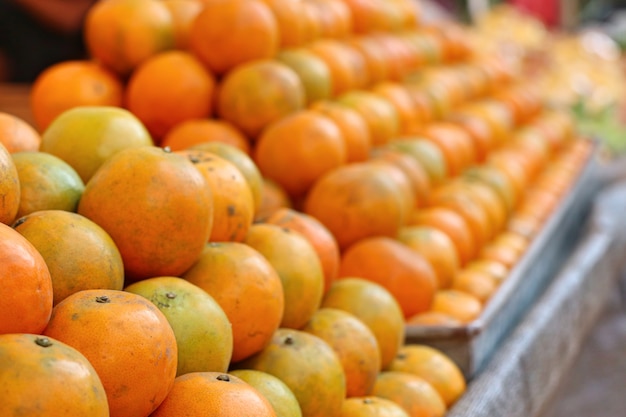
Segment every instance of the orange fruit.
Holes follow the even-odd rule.
[[[233,349],[233,336],[229,320],[225,313],[216,300],[201,288],[181,278],[175,277],[154,277],[130,284],[124,290],[144,297],[152,302],[165,316],[174,333],[178,350],[177,369],[176,376],[194,372],[226,372],[229,366]]]
[[[291,199],[282,187],[272,180],[262,176],[261,198],[261,202],[255,213],[254,222],[262,222],[274,212],[281,208],[292,208],[293,206]]]
[[[493,149],[495,145],[491,129],[488,123],[483,119],[474,114],[464,112],[462,107],[447,116],[446,120],[464,130],[469,136],[474,148],[476,157],[476,162],[480,163],[484,162],[487,156]]]
[[[304,86],[296,72],[286,65],[275,60],[256,60],[239,66],[231,71],[222,78],[218,86],[217,99],[217,113],[221,119],[231,123],[239,129],[249,138],[254,140],[267,125],[293,112],[304,108],[306,101]]]
[[[407,372],[391,371],[383,371],[378,376],[372,394],[373,395],[392,401],[401,406],[407,413],[411,417],[420,417],[424,416],[437,417],[442,417],[446,414],[447,408],[442,398],[432,385],[424,379],[416,375]]]
[[[51,122],[65,111],[78,106],[108,106],[121,107],[123,103],[123,82],[115,73],[104,67],[99,63],[86,60],[74,60],[60,62],[52,65],[41,72],[34,81],[30,93],[30,104],[36,126],[40,132],[45,131]]]
[[[435,273],[438,289],[447,288],[451,285],[454,276],[460,268],[460,262],[456,247],[453,240],[443,231],[433,226],[425,225],[419,226],[407,226],[400,229],[397,236],[398,240],[423,257],[428,261]]]
[[[476,161],[476,152],[472,143],[471,136],[455,125],[451,123],[441,122],[427,124],[422,130],[422,134],[424,138],[433,142],[440,148],[446,160],[450,176],[454,177],[460,174]]]
[[[374,93],[378,94],[389,101],[395,108],[398,114],[400,123],[399,134],[411,134],[417,132],[420,128],[424,121],[420,115],[415,105],[412,97],[407,88],[398,82],[388,81],[384,81],[374,85],[371,89]]]
[[[329,344],[339,357],[345,375],[347,397],[352,397],[370,394],[381,366],[380,361],[380,351],[376,337],[366,325],[354,315],[342,310],[331,308],[319,308],[302,330],[320,338]]]
[[[356,277],[343,277],[334,283],[325,295],[321,305],[322,308],[332,308],[342,310],[350,313],[360,320],[372,331],[378,343],[380,353],[381,369],[385,368],[391,361],[404,341],[404,318],[401,307],[391,293],[382,286],[371,281]]]
[[[231,417],[247,415],[262,417],[277,417],[271,405],[263,395],[251,385],[231,374],[218,372],[194,372],[177,377],[171,389],[166,398],[150,416],[155,417],[170,417],[179,416],[183,413],[194,415],[211,415],[217,417]]]
[[[184,272],[196,261],[211,233],[213,214],[213,196],[201,172],[185,157],[154,147],[144,146],[124,150],[109,158],[87,184],[78,207],[78,213],[90,219],[99,225],[112,237],[122,256],[127,281],[158,276],[176,276]]]
[[[262,254],[274,268],[281,279],[284,297],[284,312],[280,326],[285,328],[298,329],[302,328],[319,307],[321,302],[324,289],[324,278],[322,266],[318,256],[312,244],[298,232],[274,224],[264,223],[256,223],[251,226],[244,242]]]
[[[129,111],[121,108],[106,106],[82,106],[67,110],[58,116],[53,121],[43,133],[40,151],[46,152],[56,156],[63,160],[73,167],[86,184],[104,161],[121,150],[130,148],[152,146],[153,142],[151,136],[141,121]]]
[[[298,48],[285,48],[280,50],[274,58],[291,68],[299,76],[305,91],[306,103],[310,104],[318,100],[323,100],[331,98],[333,90],[333,85],[331,72],[325,61],[307,49],[302,47]]]
[[[407,319],[407,325],[430,326],[461,326],[462,324],[459,320],[447,314],[440,312],[431,311],[427,311],[422,313],[419,313]]]
[[[391,102],[383,97],[371,91],[351,90],[342,94],[337,97],[338,102],[347,106],[357,111],[367,122],[370,133],[371,140],[373,145],[382,145],[388,142],[400,134],[401,125],[398,112]]]
[[[385,237],[373,237],[360,240],[345,250],[342,254],[339,272],[342,277],[360,277],[378,283],[388,290],[398,302],[402,309],[405,318],[429,309],[438,284],[436,273],[428,260],[405,245],[394,239]]]
[[[482,311],[482,304],[478,298],[468,293],[453,289],[445,289],[436,292],[431,309],[432,311],[439,312],[449,315],[463,323],[469,323],[478,317]]]
[[[89,289],[105,289],[122,290],[124,283],[124,267],[120,253],[112,239],[100,226],[83,216],[75,213],[59,210],[40,210],[19,218],[12,227],[30,242],[44,258],[52,279],[53,305],[57,304],[68,296],[78,291]]]
[[[337,167],[346,164],[346,150],[341,131],[333,121],[320,113],[309,110],[301,110],[293,113],[267,126],[257,141],[254,153],[254,159],[263,176],[272,179],[281,185],[290,196],[297,197],[304,195],[318,178]]]
[[[307,14],[306,4],[300,1],[286,0],[263,0],[270,8],[275,17],[277,23],[279,35],[279,48],[299,47],[303,45],[314,37],[317,29],[311,26],[314,22],[310,22],[310,18]]]
[[[399,405],[389,400],[375,396],[364,396],[362,397],[357,397],[347,398],[343,403],[339,417],[410,417],[405,410]]]
[[[125,107],[141,120],[152,136],[156,143],[160,143],[164,136],[175,126],[187,120],[212,117],[215,83],[214,77],[195,56],[188,52],[178,50],[161,52],[153,55],[137,66],[131,75],[126,85],[124,97]]]
[[[257,370],[271,374],[282,380],[291,390],[297,399],[302,411],[302,415],[306,417],[323,417],[332,415],[338,411],[346,395],[346,378],[339,358],[333,349],[322,339],[309,333],[297,330],[280,328],[276,331],[270,344],[260,352],[240,363],[236,368]]]
[[[5,112],[0,111],[0,142],[6,149],[9,153],[13,153],[23,151],[38,151],[41,141],[41,137],[38,131],[26,121],[19,117]]]
[[[84,26],[84,37],[87,48],[92,57],[106,67],[123,76],[127,76],[142,62],[159,52],[175,48],[175,31],[174,20],[167,6],[163,3],[149,0],[116,0],[96,3],[90,8],[86,16]]]
[[[509,213],[516,207],[520,197],[516,192],[515,187],[510,179],[504,174],[502,170],[493,165],[483,165],[470,168],[463,173],[464,176],[468,178],[483,182],[494,189],[502,201],[505,206],[507,213]]]
[[[275,330],[279,327],[284,311],[284,294],[280,277],[268,260],[256,250],[246,244],[235,242],[221,242],[219,243],[208,243],[195,264],[181,276],[187,281],[201,288],[215,299],[226,315],[232,327],[233,344],[231,362],[237,362],[263,349],[269,342]]]
[[[355,35],[344,40],[363,57],[367,70],[368,77],[371,85],[389,80],[391,76],[391,65],[386,48],[374,37],[366,34]]]
[[[334,237],[326,227],[314,217],[290,208],[280,208],[264,220],[264,222],[277,225],[284,228],[290,229],[303,235],[311,244],[315,250],[319,258],[322,265],[324,276],[324,292],[326,292],[337,278],[339,273],[340,253],[338,245]]]
[[[341,131],[346,150],[346,162],[360,162],[366,160],[372,147],[371,139],[369,129],[366,121],[357,111],[331,100],[322,100],[314,103],[309,106],[310,109],[321,113],[331,119]]]
[[[486,271],[480,271],[476,269],[461,269],[453,279],[451,289],[467,293],[474,296],[484,304],[488,301],[497,289],[498,285],[498,281]]]
[[[272,406],[277,417],[302,417],[302,412],[297,399],[290,388],[280,379],[266,372],[249,369],[237,369],[229,371],[229,375],[237,377],[251,385],[261,393],[268,401]]]
[[[304,0],[318,9],[321,30],[320,37],[339,39],[343,39],[352,34],[352,17],[349,9],[342,0]]]
[[[472,270],[476,270],[487,273],[495,280],[498,285],[508,276],[509,272],[509,268],[503,264],[499,262],[494,260],[482,259],[476,259],[466,265],[464,269]]]
[[[163,147],[169,147],[172,151],[181,150],[211,142],[225,143],[234,146],[247,154],[250,154],[250,145],[248,140],[233,124],[217,119],[190,119],[179,123],[172,127],[163,138],[160,145]]]
[[[435,144],[427,140],[413,137],[401,137],[390,141],[383,147],[405,153],[415,159],[424,169],[427,173],[433,187],[441,184],[449,175],[449,169],[443,153]]]
[[[255,60],[273,58],[277,52],[280,44],[279,26],[271,8],[265,2],[258,0],[235,0],[229,1],[212,0],[204,2],[203,9],[194,20],[189,37],[191,51],[215,74],[221,75],[244,63]]]
[[[389,168],[379,165],[364,162],[349,164],[335,169],[318,179],[311,188],[304,203],[304,212],[316,218],[329,229],[336,239],[341,249],[344,249],[358,240],[373,236],[395,236],[399,228],[405,223],[407,206],[402,188],[389,174]],[[385,213],[384,217],[379,213]]]
[[[401,348],[393,362],[388,367],[389,371],[406,372],[415,375],[425,380],[437,391],[448,407],[455,403],[466,390],[466,383],[465,378],[460,368],[451,358],[441,351],[435,348],[429,346],[418,344],[407,344]]]
[[[242,241],[252,223],[255,209],[254,199],[250,185],[238,167],[228,160],[212,152],[192,149],[188,149],[174,152],[187,158],[199,171],[203,176],[213,196],[212,227],[208,241]]]
[[[80,352],[68,345],[50,338],[31,334],[1,334],[0,339],[0,384],[3,388],[3,400],[0,406],[0,414],[7,417],[63,413],[67,417],[91,416],[98,417],[109,417],[109,412],[106,394],[100,378],[91,364]]]
[[[49,270],[43,257],[29,241],[12,228],[0,222],[0,263],[2,267],[0,275],[0,285],[3,302],[0,306],[0,313],[3,319],[0,323],[0,334],[15,333],[29,333],[38,334],[44,329],[51,315],[53,299],[53,291],[52,282]]]
[[[348,44],[336,39],[326,38],[321,38],[306,45],[306,49],[320,59],[325,63],[330,73],[331,93],[333,98],[349,91],[365,87],[367,74],[365,61],[361,55],[353,48]]]
[[[203,8],[203,4],[202,0],[161,0],[168,9],[172,17],[175,43],[175,48],[182,50],[189,50],[189,38],[192,24],[197,16]]]
[[[174,383],[177,365],[177,346],[174,333],[165,316],[148,300],[141,296],[124,291],[99,289],[97,290],[85,290],[74,293],[55,306],[49,322],[43,333],[44,335],[70,345],[83,354],[93,366],[100,378],[106,392],[111,417],[149,415],[165,398]],[[132,345],[132,355],[128,355],[128,349]]]
[[[0,206],[0,224],[10,224],[15,218],[19,210],[21,198],[21,189],[19,179],[19,175],[13,158],[4,145],[0,142],[0,197],[2,200],[2,206]]]
[[[18,173],[20,184],[20,203],[16,218],[41,210],[55,209],[75,212],[85,186],[83,181],[74,169],[63,160],[51,154],[35,151],[23,151],[11,155]]]

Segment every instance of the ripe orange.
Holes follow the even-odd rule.
[[[22,151],[12,155],[18,174],[20,183],[20,203],[16,219],[36,211],[55,209],[75,212],[85,186],[83,181],[74,169],[63,160],[49,153],[34,151]]]
[[[352,46],[337,39],[325,38],[321,38],[306,45],[306,49],[322,60],[326,65],[330,73],[332,92],[331,90],[332,97],[336,97],[342,94],[352,90],[364,88],[367,82],[366,64],[363,58]]]
[[[188,52],[178,50],[161,52],[153,55],[137,66],[131,75],[126,85],[124,96],[125,107],[141,120],[152,136],[156,143],[160,143],[164,137],[173,127],[187,120],[212,117],[215,85],[216,83],[213,74],[209,72],[195,56]]]
[[[233,124],[239,129],[250,139],[255,140],[266,126],[293,112],[305,108],[306,99],[304,87],[296,72],[286,65],[275,60],[256,60],[238,66],[223,77],[218,85],[217,102],[217,113],[220,118]]]
[[[409,344],[402,347],[394,360],[388,368],[390,371],[407,372],[422,378],[430,384],[440,394],[446,405],[448,407],[455,403],[466,390],[466,383],[464,375],[457,364],[448,356],[441,351],[429,346],[417,344]]]
[[[122,80],[113,72],[96,62],[85,60],[62,61],[52,65],[41,72],[34,81],[30,94],[30,104],[36,126],[40,133],[46,130],[50,123],[63,112],[72,108],[80,106],[108,106],[121,107],[123,103],[123,92],[124,88]]]
[[[298,48],[285,48],[280,50],[275,57],[278,61],[288,66],[299,76],[305,91],[306,103],[310,104],[318,100],[330,99],[333,92],[333,81],[331,72],[326,62],[312,52],[302,47]]]
[[[450,176],[454,177],[460,174],[476,161],[476,152],[470,135],[454,124],[446,122],[439,122],[426,125],[422,130],[423,137],[435,143],[441,150],[446,160]]]
[[[87,48],[91,56],[98,62],[122,76],[127,76],[141,63],[155,54],[175,47],[175,33],[174,20],[167,6],[160,1],[144,0],[116,0],[95,3],[90,9],[85,19],[84,28],[84,37]]]
[[[319,307],[321,302],[324,290],[324,276],[321,262],[312,244],[298,232],[274,224],[264,223],[256,223],[251,226],[244,242],[262,254],[274,268],[281,279],[284,297],[284,312],[280,326],[285,328],[298,329],[302,328]]]
[[[429,260],[412,250],[407,246],[394,239],[385,237],[373,237],[360,240],[345,250],[342,254],[340,266],[340,277],[360,277],[380,284],[390,292],[398,302],[402,309],[405,319],[429,309],[438,285],[436,273]]]
[[[437,292],[434,298],[431,310],[435,312],[440,312],[449,315],[463,323],[469,323],[478,317],[482,311],[482,304],[479,299],[474,296],[467,293],[452,289],[445,289]]]
[[[425,312],[417,314],[407,319],[407,325],[432,326],[461,326],[462,324],[459,320],[447,314],[441,312],[437,312],[430,310]]]
[[[343,403],[339,417],[410,417],[405,410],[399,405],[389,400],[372,395],[368,396],[347,398]]]
[[[404,317],[400,306],[392,294],[379,284],[357,277],[345,277],[335,282],[325,295],[321,305],[322,308],[333,308],[345,311],[352,314],[364,323],[376,337],[380,351],[381,369],[385,368],[393,359],[404,340]]]
[[[182,50],[189,50],[189,35],[193,22],[202,9],[203,8],[203,4],[202,0],[162,0],[165,6],[169,9],[173,22],[174,35],[176,48]]]
[[[433,187],[440,185],[449,175],[449,169],[443,153],[435,144],[422,138],[410,137],[402,137],[394,139],[387,143],[384,147],[399,151],[408,154],[418,162],[422,166],[429,176],[430,182]]]
[[[272,180],[262,176],[261,198],[261,202],[255,213],[254,220],[256,222],[261,222],[263,221],[280,208],[292,208],[293,206],[291,199],[282,187]]]
[[[229,371],[229,375],[231,375],[241,379],[249,384],[259,391],[268,401],[272,405],[277,417],[302,417],[302,412],[297,399],[290,388],[280,379],[266,372],[249,369],[238,369]]]
[[[247,154],[250,154],[250,145],[248,140],[233,124],[217,119],[190,119],[173,126],[163,138],[160,145],[163,147],[169,147],[172,151],[181,150],[213,142],[225,143],[234,146]]]
[[[447,407],[440,394],[435,390],[431,384],[424,379],[416,375],[407,372],[391,371],[384,371],[379,374],[372,393],[374,395],[394,402],[402,407],[410,417],[420,417],[424,416],[435,417],[443,417],[447,411]]]
[[[332,415],[338,411],[346,395],[346,380],[340,360],[334,350],[322,339],[309,333],[297,330],[280,328],[276,331],[269,346],[250,358],[238,364],[237,368],[246,369],[253,369],[269,373],[280,379],[290,388],[300,404],[302,415],[306,417],[324,417]]]
[[[174,333],[178,350],[177,369],[176,376],[194,372],[226,372],[229,366],[233,349],[233,335],[230,322],[224,311],[213,297],[208,294],[205,290],[181,278],[173,277],[155,277],[136,282],[127,286],[124,290],[144,297],[152,302],[165,316]]]
[[[21,151],[36,151],[40,148],[41,138],[39,133],[36,129],[23,119],[12,114],[0,111],[0,142],[6,149],[9,153],[13,153]]]
[[[98,224],[112,237],[122,256],[127,280],[135,280],[157,276],[176,276],[184,272],[196,261],[211,233],[213,214],[213,201],[212,194],[201,172],[187,158],[156,147],[143,146],[124,150],[109,158],[87,184],[78,207],[78,212]]]
[[[231,323],[233,339],[232,362],[237,362],[263,349],[269,342],[275,330],[279,327],[284,311],[284,295],[281,281],[276,271],[266,258],[250,246],[236,242],[208,243],[196,263],[182,275],[183,278],[201,288],[214,298],[221,307]]]
[[[52,281],[45,260],[33,245],[16,231],[7,225],[0,223],[0,263],[3,267],[0,271],[0,285],[3,302],[0,306],[0,314],[3,319],[0,323],[0,334],[13,333],[29,333],[38,334],[44,329],[51,315],[53,299]]]
[[[0,206],[0,224],[10,224],[15,218],[20,207],[21,191],[18,172],[13,158],[4,145],[0,142],[0,197],[2,200],[2,206]]]
[[[98,375],[91,364],[79,351],[59,341],[46,337],[29,334],[2,334],[0,338],[0,384],[3,388],[3,400],[0,404],[0,415],[8,417],[18,416],[53,415],[61,412],[68,417],[80,417],[88,415],[95,417],[109,417],[109,412],[106,393]]]
[[[313,39],[317,34],[316,22],[312,21],[305,2],[289,0],[263,0],[270,8],[275,17],[277,23],[279,35],[279,48],[299,47]]]
[[[459,271],[453,280],[451,288],[452,289],[467,293],[476,297],[481,303],[485,304],[494,293],[498,286],[498,281],[486,271],[482,271],[469,268],[471,269],[463,269]]]
[[[382,145],[393,139],[401,133],[400,117],[396,109],[389,100],[371,91],[359,90],[350,90],[342,94],[337,97],[338,102],[347,106],[358,112],[367,122],[370,133],[371,140],[373,145]]]
[[[320,113],[309,110],[302,110],[289,115],[267,126],[257,141],[254,154],[254,159],[263,176],[272,179],[281,185],[290,196],[299,197],[305,194],[320,176],[346,163],[346,149],[341,131],[333,121]]]
[[[277,417],[269,401],[257,390],[249,384],[233,375],[219,372],[194,372],[177,377],[170,391],[165,399],[150,416],[155,417],[174,417],[186,414],[191,415],[209,415],[217,417],[232,417],[248,415],[258,417]]]
[[[398,114],[400,123],[399,133],[403,135],[413,134],[419,131],[425,120],[420,114],[417,107],[407,88],[399,82],[387,81],[375,84],[370,90],[388,100],[395,108]]]
[[[360,320],[352,314],[342,310],[331,308],[320,308],[302,330],[319,337],[329,344],[339,357],[346,379],[347,397],[360,396],[370,394],[381,366],[380,361],[380,351],[376,337],[370,329]]]
[[[44,259],[49,270],[52,279],[53,305],[57,304],[68,296],[78,291],[89,289],[105,289],[122,290],[124,283],[124,267],[120,253],[112,239],[100,226],[83,216],[75,213],[59,210],[40,210],[19,218],[12,227],[34,246]]]
[[[210,0],[204,2],[204,7],[192,24],[189,36],[190,47],[194,54],[215,74],[223,75],[240,65],[255,60],[273,58],[278,50],[280,42],[280,36],[278,23],[271,9],[264,1],[256,0],[234,0],[228,1]]]
[[[53,308],[52,316],[43,334],[72,346],[88,359],[98,374],[106,391],[111,417],[118,417],[148,415],[163,401],[174,383],[177,365],[177,346],[174,333],[165,316],[148,300],[141,296],[124,291],[99,289],[80,291],[69,296]],[[127,350],[132,347],[132,356]]]

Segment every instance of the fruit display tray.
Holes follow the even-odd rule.
[[[431,326],[407,325],[405,329],[405,343],[427,344],[441,350],[451,357],[459,366],[469,381],[483,369],[503,341],[512,331],[532,305],[545,290],[583,233],[593,198],[600,187],[600,163],[597,143],[576,180],[561,202],[549,217],[541,230],[534,237],[520,261],[510,270],[509,274],[486,305],[480,316],[475,320],[463,326]]]

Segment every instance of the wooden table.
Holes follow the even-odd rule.
[[[0,112],[4,112],[9,113],[21,118],[32,125],[35,126],[29,100],[30,85],[26,84],[12,84],[0,83]]]

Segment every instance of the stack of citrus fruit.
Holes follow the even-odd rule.
[[[93,60],[59,63],[40,75],[30,96],[37,129],[5,113],[0,119],[0,291],[4,301],[0,309],[0,369],[28,361],[29,373],[0,372],[0,383],[11,387],[0,407],[0,416],[61,412],[65,415],[171,416],[189,413],[225,416],[442,416],[466,390],[466,380],[453,361],[437,349],[404,343],[405,325],[462,325],[476,318],[588,160],[590,144],[578,136],[566,114],[548,109],[533,88],[509,66],[476,53],[459,24],[425,24],[412,0],[110,0],[96,3],[85,20],[85,38]],[[73,362],[71,375],[51,371],[50,363]],[[77,388],[62,395],[51,389],[52,381]]]

